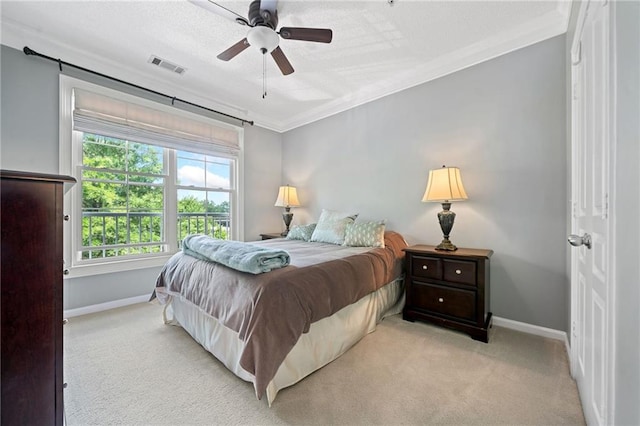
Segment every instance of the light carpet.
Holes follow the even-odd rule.
[[[475,341],[464,334],[423,323],[407,323],[398,315],[387,318],[343,356],[294,385],[281,391],[270,409],[265,400],[257,401],[252,385],[239,379],[199,345],[180,327],[163,325],[160,306],[152,302],[72,318],[64,328],[65,381],[69,384],[64,396],[67,425],[204,425],[225,424],[248,425],[296,424],[346,425],[367,424],[393,425],[406,424],[481,424],[538,425],[585,424],[575,382],[571,379],[565,347],[562,342],[498,327],[491,329],[489,345]]]

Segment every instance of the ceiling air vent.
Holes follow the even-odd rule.
[[[175,73],[181,75],[187,72],[185,68],[170,62],[166,60],[153,55],[151,55],[148,62],[159,67]]]

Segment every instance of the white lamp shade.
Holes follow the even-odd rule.
[[[278,207],[296,207],[300,206],[300,204],[297,196],[297,192],[296,188],[288,185],[284,186],[280,186],[278,196],[274,205]]]
[[[444,167],[432,170],[429,173],[428,183],[422,201],[425,202],[446,202],[464,200],[468,198],[463,185],[459,169],[456,167]]]
[[[277,33],[273,30],[269,28],[262,26],[257,26],[250,29],[247,35],[247,40],[250,45],[257,48],[261,51],[264,49],[267,51],[262,53],[269,53],[273,51],[279,44],[279,37]]]

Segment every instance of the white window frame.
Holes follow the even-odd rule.
[[[177,194],[175,178],[176,174],[175,151],[165,148],[165,203],[164,226],[167,243],[167,252],[154,255],[148,255],[137,258],[133,256],[86,260],[79,259],[81,239],[82,196],[81,179],[82,150],[82,133],[73,130],[73,89],[81,89],[124,101],[163,111],[193,120],[209,122],[213,125],[228,128],[238,132],[240,150],[237,155],[228,155],[214,149],[207,155],[236,159],[236,166],[232,170],[235,187],[231,192],[231,239],[244,241],[244,210],[243,159],[244,131],[242,127],[235,126],[169,106],[67,76],[60,75],[59,167],[60,173],[75,177],[78,182],[65,196],[64,209],[70,219],[64,223],[64,253],[66,278],[71,278],[162,266],[178,249],[177,242],[177,196],[167,194]],[[188,144],[183,148],[188,151]]]

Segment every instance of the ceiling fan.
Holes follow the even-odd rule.
[[[227,62],[246,49],[251,46],[257,47],[262,54],[270,53],[283,75],[289,75],[295,71],[279,45],[279,37],[287,39],[326,43],[330,43],[332,39],[332,29],[293,27],[281,27],[277,32],[278,16],[276,6],[278,0],[252,0],[249,7],[248,19],[236,13],[213,1],[207,0],[189,0],[190,2],[240,24],[250,27],[246,37],[218,55],[216,57]]]

